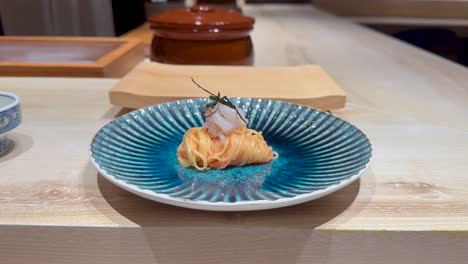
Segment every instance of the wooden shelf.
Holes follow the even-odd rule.
[[[419,18],[397,17],[360,17],[346,16],[345,18],[354,22],[365,24],[391,25],[397,25],[420,26],[440,26],[453,27],[451,26],[460,27],[468,27],[468,19],[460,19],[438,18]]]
[[[344,18],[353,22],[362,24],[370,26],[378,30],[391,34],[396,33],[400,31],[412,29],[424,28],[428,27],[441,28],[445,28],[453,31],[460,37],[468,37],[468,19],[456,19],[434,18],[418,18],[396,17],[344,17]]]

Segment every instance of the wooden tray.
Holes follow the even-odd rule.
[[[346,99],[345,93],[319,65],[309,65],[289,67],[252,67],[230,66],[190,66],[170,65],[144,61],[137,66],[116,85],[110,90],[110,100],[112,104],[135,109],[173,100],[198,97],[207,97],[206,93],[196,87],[191,80],[191,76],[204,87],[214,92],[219,92],[223,95],[235,97],[252,97],[278,99],[301,104],[324,110],[338,109],[344,107]]]
[[[125,74],[140,61],[144,58],[144,47],[140,40],[112,38],[55,37],[0,37],[0,76],[52,76],[75,77],[120,77]]]

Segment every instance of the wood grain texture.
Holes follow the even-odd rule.
[[[144,58],[144,45],[138,40],[110,38],[68,37],[11,37],[0,37],[0,76],[46,76],[69,77],[121,77],[140,61]]]
[[[319,65],[306,65],[290,67],[269,67],[215,66],[196,66],[168,65],[148,61],[144,61],[138,65],[115,86],[111,90],[109,94],[111,104],[119,106],[136,109],[164,102],[199,97],[206,97],[206,93],[197,87],[190,79],[193,78],[204,87],[215,92],[219,91],[222,95],[230,96],[278,99],[309,106],[324,110],[338,109],[344,107],[346,99],[345,93]]]
[[[89,144],[94,134],[105,124],[126,111],[110,105],[107,98],[109,89],[118,82],[112,79],[10,78],[0,78],[2,90],[14,92],[21,97],[25,122],[10,135],[17,146],[0,160],[0,258],[6,263],[119,263],[277,263],[462,263],[466,260],[468,237],[468,122],[468,69],[378,33],[304,6],[247,6],[244,12],[257,18],[257,24],[253,33],[257,65],[287,65],[320,64],[345,89],[348,99],[346,107],[334,113],[362,129],[373,144],[373,158],[369,169],[359,181],[333,194],[311,202],[287,208],[255,212],[205,212],[174,207],[145,200],[122,190],[98,176],[88,158]]]

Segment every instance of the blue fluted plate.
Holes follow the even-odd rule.
[[[325,112],[294,104],[273,100],[242,98],[235,98],[231,100],[246,112],[250,128],[263,132],[265,139],[279,154],[279,158],[271,163],[200,172],[191,168],[184,168],[177,163],[176,151],[187,129],[201,126],[203,122],[203,107],[210,100],[206,99],[183,100],[152,106],[129,113],[109,123],[96,134],[91,145],[91,159],[101,175],[117,185],[137,195],[163,203],[190,208],[221,211],[235,211],[267,209],[293,205],[321,197],[344,187],[357,179],[367,167],[371,156],[371,144],[365,135],[357,128],[345,121]]]

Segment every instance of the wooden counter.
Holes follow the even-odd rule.
[[[312,4],[326,11],[346,18],[352,21],[366,25],[378,30],[389,34],[393,34],[400,31],[424,28],[430,27],[435,28],[445,28],[453,31],[460,37],[468,37],[468,0],[417,0],[419,1],[403,0],[396,1],[394,0],[315,0]]]
[[[378,33],[336,18],[308,6],[267,6],[247,6],[246,13],[255,17],[258,21],[253,35],[257,65],[294,65],[316,63],[324,67],[348,94],[347,108],[334,113],[362,129],[371,140],[374,152],[370,167],[361,180],[336,193],[306,204],[268,211],[233,213],[195,211],[152,202],[125,192],[97,175],[88,158],[89,143],[98,129],[121,113],[121,109],[108,104],[107,92],[118,80],[112,79],[0,78],[0,89],[16,93],[21,97],[25,122],[11,135],[17,145],[13,151],[0,159],[0,258],[3,263],[271,263],[462,263],[468,256],[468,69]]]
[[[468,11],[467,13],[468,4],[468,0],[401,0],[397,1],[393,0],[314,0],[313,3],[320,8],[332,13],[342,16],[378,17],[397,17],[420,18],[462,19],[468,19]]]

